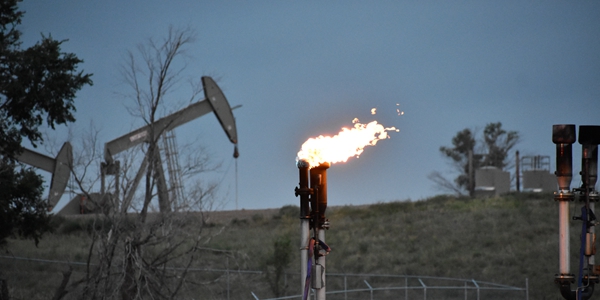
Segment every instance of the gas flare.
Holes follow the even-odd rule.
[[[385,127],[376,121],[373,121],[367,124],[361,124],[359,120],[356,118],[352,121],[354,125],[353,128],[349,128],[343,127],[337,135],[331,136],[325,136],[321,135],[315,138],[309,138],[302,146],[297,155],[296,161],[303,160],[307,162],[311,168],[326,162],[330,163],[345,162],[351,157],[359,157],[367,146],[374,146],[380,140],[389,138],[388,131],[400,131],[394,127]]]

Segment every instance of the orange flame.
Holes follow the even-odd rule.
[[[303,160],[307,162],[312,168],[326,162],[332,163],[345,162],[351,157],[359,157],[367,146],[374,146],[380,140],[389,138],[388,131],[400,131],[394,127],[385,127],[375,121],[365,124],[361,124],[357,118],[353,119],[354,127],[350,129],[343,127],[337,135],[331,136],[325,136],[321,135],[315,138],[309,138],[302,146],[297,155],[296,161]]]

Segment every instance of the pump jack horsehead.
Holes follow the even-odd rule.
[[[579,126],[579,142],[582,146],[581,187],[570,190],[572,175],[572,145],[576,140],[575,125],[569,124],[553,125],[553,134],[552,139],[556,146],[556,174],[559,188],[554,197],[559,206],[559,267],[560,273],[555,275],[555,280],[564,299],[571,300],[590,300],[594,292],[594,286],[599,283],[600,266],[595,264],[595,227],[598,223],[595,213],[595,203],[599,201],[598,193],[595,189],[597,180],[598,162],[598,144],[600,144],[600,126]],[[570,265],[570,254],[569,205],[577,197],[582,204],[580,216],[573,217],[573,220],[581,221],[582,230],[581,231],[578,275],[571,274]],[[575,291],[571,289],[572,283],[576,283]]]
[[[101,194],[105,195],[105,175],[115,175],[115,195],[119,196],[119,161],[114,160],[112,156],[142,143],[157,139],[163,134],[210,112],[213,111],[229,139],[234,145],[234,159],[239,156],[237,145],[238,140],[235,119],[230,106],[222,91],[211,77],[204,76],[202,81],[205,99],[192,104],[181,110],[157,120],[153,123],[133,131],[105,144],[105,150],[104,155],[105,161],[101,166]],[[130,191],[124,198],[121,204],[121,210],[126,210],[131,202],[134,193],[149,163],[155,163],[156,167],[154,176],[157,180],[157,186],[160,212],[170,212],[172,208],[168,198],[167,187],[159,151],[155,151],[154,157],[148,157],[148,153],[144,158],[141,166],[137,173]],[[233,109],[240,107],[236,105]]]

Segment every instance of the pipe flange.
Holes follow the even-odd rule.
[[[586,275],[584,275],[583,280],[587,282],[599,283],[600,281],[600,277],[599,279],[598,275],[590,274]]]
[[[556,283],[560,285],[569,285],[575,282],[575,278],[574,274],[556,274],[555,277],[555,283]]]
[[[559,192],[554,192],[554,200],[557,201],[574,201],[574,194],[568,191],[557,191]]]

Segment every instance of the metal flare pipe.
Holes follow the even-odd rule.
[[[326,276],[325,267],[326,261],[325,256],[319,256],[319,240],[325,242],[325,230],[328,226],[324,226],[326,222],[325,213],[327,206],[327,170],[331,164],[326,162],[310,169],[310,185],[313,192],[311,196],[311,206],[312,224],[314,232],[313,236],[315,239],[314,257],[316,263],[322,267],[314,269],[321,271],[321,278],[313,278],[313,280],[321,280],[320,288],[316,289],[316,300],[322,300],[326,299],[326,284],[325,286]]]
[[[330,163],[323,163],[318,166],[314,167],[310,169],[310,181],[311,187],[314,192],[312,196],[311,206],[312,212],[315,222],[313,226],[320,229],[323,228],[325,221],[325,213],[327,206],[327,170],[330,166]]]
[[[310,218],[309,205],[309,197],[312,193],[312,191],[309,187],[309,164],[304,160],[300,160],[296,163],[299,170],[299,187],[295,188],[295,193],[296,197],[300,196],[300,219]]]
[[[316,297],[317,295],[317,300],[325,300],[326,298],[326,272],[325,274],[326,266],[326,257],[324,256],[319,256],[317,260],[317,263],[322,266],[322,288],[317,290]],[[318,239],[324,242],[325,242],[325,229],[321,228],[319,228],[318,233]]]
[[[598,201],[598,194],[595,190],[597,179],[598,143],[600,145],[600,126],[590,126],[583,125],[579,127],[579,142],[582,146],[582,167],[581,169],[582,185],[579,191],[582,195],[585,202],[584,208],[586,211],[585,218],[581,218],[584,223],[583,227],[586,232],[582,232],[582,248],[584,248],[583,254],[586,258],[588,267],[586,276],[591,285],[598,282],[598,271],[595,266],[595,229],[596,217],[594,213],[595,206],[594,203]],[[584,273],[581,271],[579,282],[580,284]]]
[[[300,160],[296,163],[299,170],[299,186],[295,190],[296,197],[300,196],[300,226],[301,230],[300,239],[300,254],[301,274],[300,278],[301,284],[301,294],[304,293],[307,274],[308,254],[310,233],[309,226],[310,221],[309,200],[309,195],[313,192],[309,187],[309,164],[304,160]]]

